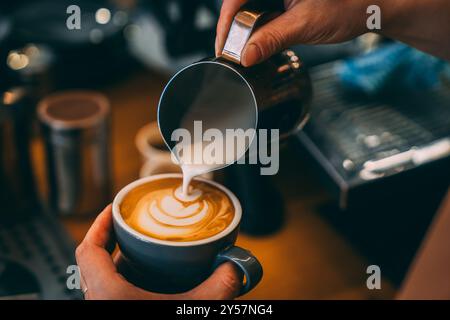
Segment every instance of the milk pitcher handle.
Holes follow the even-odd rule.
[[[221,56],[225,59],[241,65],[241,56],[244,48],[251,34],[258,24],[262,23],[283,10],[283,2],[278,0],[254,0],[247,3],[241,8],[235,16],[231,25]]]

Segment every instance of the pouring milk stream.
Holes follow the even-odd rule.
[[[248,83],[238,73],[223,65],[205,62],[200,62],[189,66],[177,73],[167,85],[161,97],[158,110],[158,124],[162,135],[172,154],[172,158],[181,168],[183,175],[183,186],[176,192],[175,196],[184,201],[192,201],[200,195],[194,190],[189,190],[190,183],[194,177],[222,168],[235,162],[244,156],[255,136],[258,116],[256,100]]]

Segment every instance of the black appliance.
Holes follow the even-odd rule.
[[[447,179],[450,175],[450,88],[444,84],[429,91],[418,90],[407,94],[390,94],[383,97],[371,98],[346,91],[341,85],[337,75],[340,62],[334,62],[310,69],[314,91],[310,120],[302,131],[298,133],[297,139],[301,146],[301,151],[306,151],[312,157],[324,180],[334,196],[338,199],[340,208],[347,209],[353,206],[365,206],[401,189],[415,188],[417,184],[424,185]]]

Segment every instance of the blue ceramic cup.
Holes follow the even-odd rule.
[[[168,178],[182,178],[182,174],[161,174],[140,179],[131,183],[122,189],[116,196],[113,202],[113,221],[116,238],[125,262],[120,270],[128,280],[141,287],[151,291],[165,293],[175,293],[187,291],[204,281],[214,270],[221,263],[229,261],[235,264],[245,275],[245,282],[242,286],[240,294],[245,294],[257,285],[262,278],[263,272],[261,264],[249,251],[234,245],[237,237],[242,214],[241,204],[233,193],[221,185],[215,182],[199,178],[197,180],[207,183],[224,192],[231,200],[235,209],[235,215],[230,224],[221,232],[211,237],[200,240],[179,242],[156,239],[138,232],[125,223],[120,212],[120,205],[127,193],[140,185],[156,180]]]

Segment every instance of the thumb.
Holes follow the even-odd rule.
[[[241,287],[243,275],[234,264],[230,262],[225,262],[218,267],[210,277],[201,284],[187,293],[187,297],[197,300],[227,300],[234,299],[239,293]]]
[[[242,61],[242,65],[246,67],[259,63],[267,59],[274,54],[291,45],[295,42],[295,31],[294,26],[299,24],[296,18],[291,12],[287,11],[259,28],[253,33],[243,51]]]

